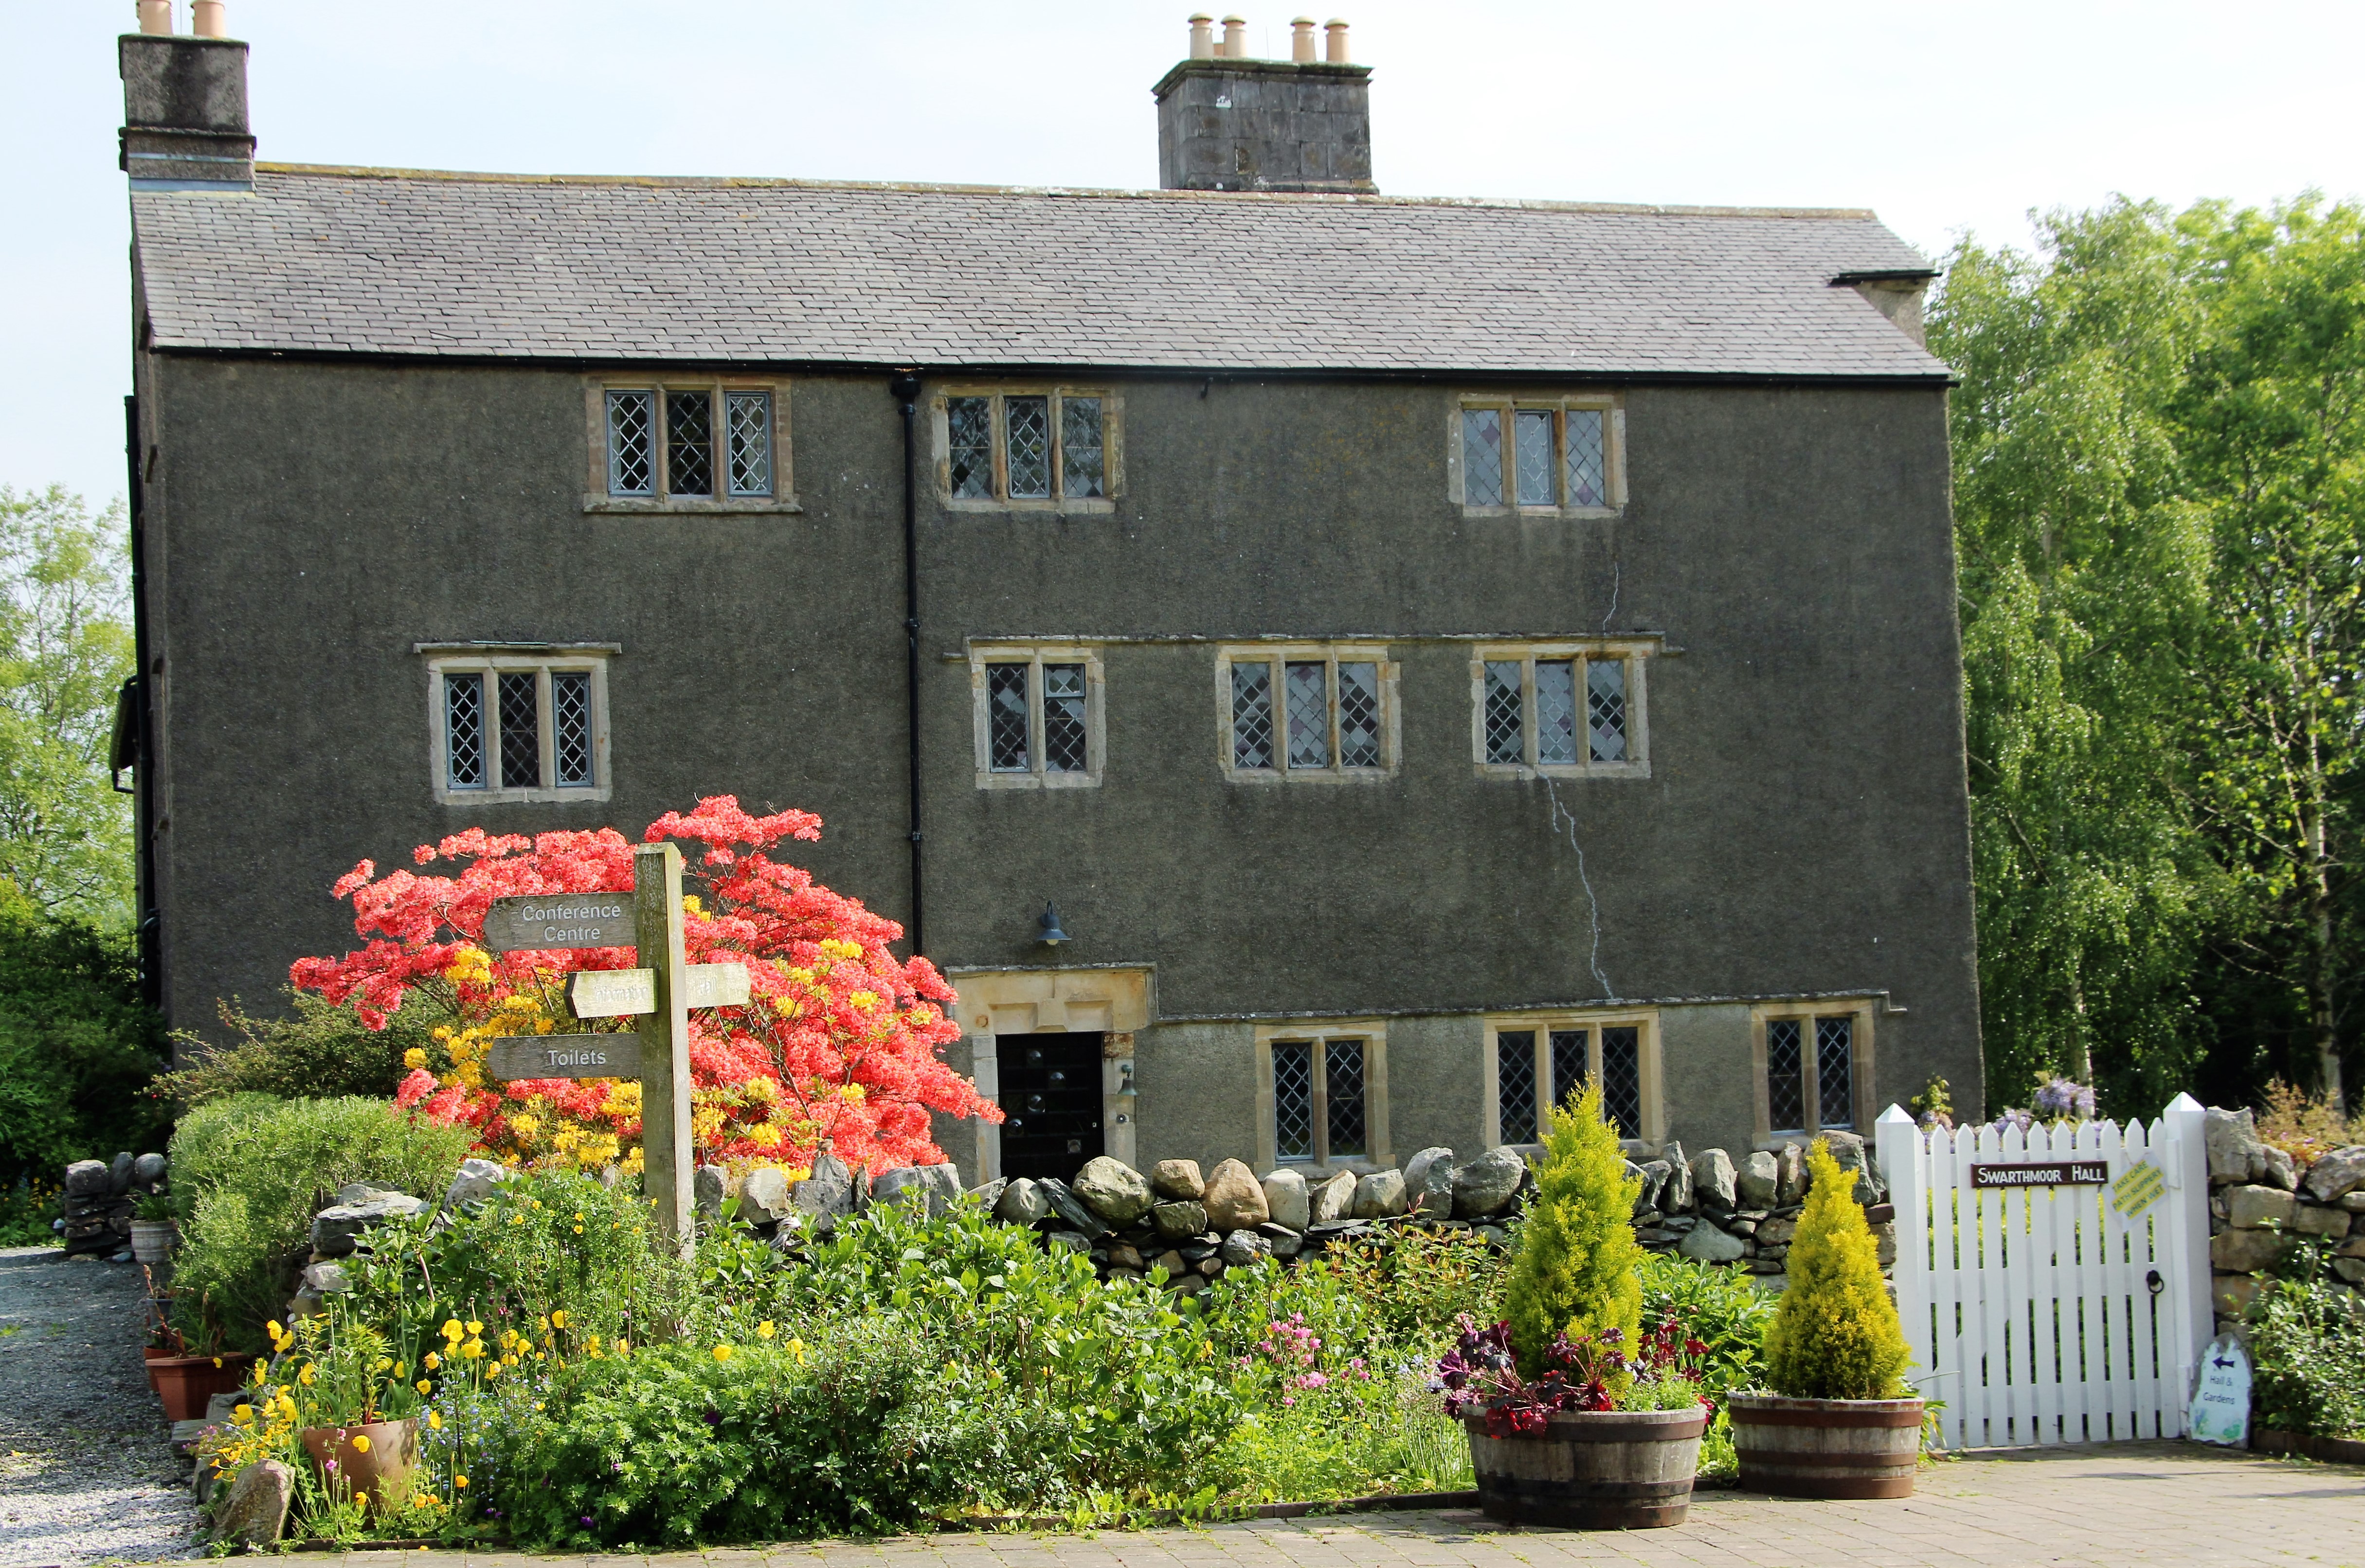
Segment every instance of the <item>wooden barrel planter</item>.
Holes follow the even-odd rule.
[[[1791,1398],[1766,1394],[1737,1394],[1729,1396],[1731,1432],[1739,1461],[1739,1484],[1743,1488],[1789,1496],[1835,1500],[1900,1498],[1912,1496],[1924,1413],[1922,1399],[1848,1400]]]
[[[1638,1529],[1674,1526],[1684,1522],[1691,1497],[1707,1413],[1698,1408],[1677,1411],[1554,1413],[1541,1436],[1492,1437],[1480,1415],[1464,1416],[1483,1513],[1501,1522],[1585,1529]]]

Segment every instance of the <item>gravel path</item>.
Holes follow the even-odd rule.
[[[185,1473],[169,1447],[169,1428],[141,1368],[143,1282],[137,1267],[93,1260],[66,1261],[56,1249],[0,1249],[0,1568],[145,1561],[194,1555],[195,1509]]]

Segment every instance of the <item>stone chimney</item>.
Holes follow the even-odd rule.
[[[142,31],[118,38],[118,63],[125,94],[125,123],[120,132],[119,165],[129,174],[131,189],[234,193],[252,189],[255,140],[249,129],[247,94],[248,45],[224,37],[221,0],[201,0],[194,6],[196,35],[174,35],[171,30],[171,6],[151,3],[140,5]]]
[[[1209,17],[1195,15],[1191,20],[1191,55],[1173,67],[1153,90],[1158,104],[1161,187],[1171,189],[1346,193],[1373,192],[1368,101],[1369,67],[1348,63],[1347,25],[1335,20],[1328,24],[1327,60],[1314,60],[1314,22],[1306,17],[1295,19],[1292,62],[1245,59],[1246,23],[1227,17],[1224,41],[1215,45]]]

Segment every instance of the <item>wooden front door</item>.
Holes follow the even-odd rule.
[[[999,1101],[1007,1116],[1001,1132],[1002,1172],[1006,1177],[1071,1179],[1085,1162],[1104,1153],[1101,1032],[1082,1033],[1035,1033],[998,1037]]]

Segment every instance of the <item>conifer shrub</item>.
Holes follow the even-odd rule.
[[[1905,1397],[1907,1391],[1901,1375],[1911,1358],[1900,1319],[1880,1271],[1877,1245],[1860,1205],[1855,1201],[1855,1173],[1841,1168],[1819,1137],[1809,1153],[1811,1183],[1788,1260],[1788,1283],[1764,1340],[1767,1383],[1777,1394],[1798,1398],[1879,1399]]]
[[[1588,1083],[1574,1105],[1551,1106],[1543,1157],[1537,1171],[1538,1192],[1528,1208],[1507,1289],[1507,1316],[1519,1372],[1530,1380],[1543,1375],[1556,1336],[1575,1339],[1616,1328],[1629,1350],[1639,1344],[1642,1294],[1637,1271],[1643,1255],[1631,1222],[1642,1183],[1629,1175],[1617,1132],[1602,1116],[1598,1084]]]

